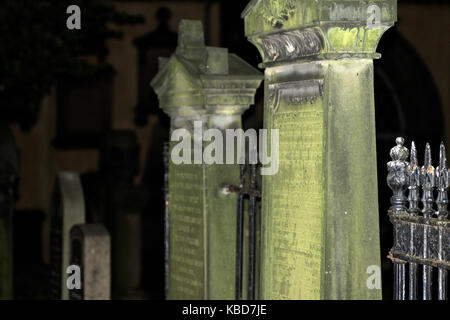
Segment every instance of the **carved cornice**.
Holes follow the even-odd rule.
[[[311,29],[302,31],[298,30],[266,35],[259,38],[252,38],[248,39],[259,49],[265,63],[270,62],[291,60],[318,55],[324,47],[324,40],[318,29]]]

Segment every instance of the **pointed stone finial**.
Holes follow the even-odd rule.
[[[205,47],[204,34],[203,26],[200,20],[184,20],[184,19],[180,21],[178,31],[179,35],[178,40],[178,46],[189,47]]]
[[[414,216],[418,215],[419,210],[418,205],[420,199],[419,195],[420,177],[420,169],[418,165],[417,154],[416,146],[414,141],[412,141],[411,146],[410,162],[407,169],[408,181],[408,188],[409,192],[408,197],[409,207],[408,212]]]
[[[449,187],[449,171],[446,165],[446,153],[444,144],[441,141],[440,150],[440,154],[439,165],[436,169],[436,185],[438,193],[436,202],[438,211],[436,212],[438,219],[442,220],[446,219],[448,214],[447,207],[449,201],[447,191]]]
[[[181,20],[179,24],[178,35],[178,45],[176,51],[178,55],[187,59],[196,61],[198,60],[202,60],[206,48],[204,34],[203,26],[201,21],[193,20]]]
[[[158,97],[160,108],[171,117],[171,130],[178,128],[192,129],[192,122],[196,120],[202,121],[206,124],[223,129],[227,126],[233,126],[241,123],[241,114],[253,104],[256,91],[264,76],[256,69],[236,55],[229,53],[227,48],[209,47],[205,45],[203,27],[201,21],[187,20],[181,20],[178,32],[178,45],[176,51],[170,58],[160,59],[158,74],[153,78],[150,84]],[[223,116],[228,117],[225,122]]]
[[[393,190],[393,195],[391,198],[391,206],[390,210],[394,212],[406,210],[405,205],[405,200],[404,191],[407,186],[407,177],[406,170],[408,165],[407,160],[409,152],[407,148],[404,145],[404,138],[398,137],[396,140],[397,145],[391,149],[390,154],[392,161],[388,162],[388,173],[387,180],[388,186]]]
[[[431,152],[431,148],[429,143],[426,144],[424,166],[422,166],[420,176],[421,185],[423,190],[422,201],[423,205],[423,209],[422,211],[425,218],[430,218],[434,212],[433,207],[434,198],[433,197],[433,190],[435,186],[435,170],[432,164]]]

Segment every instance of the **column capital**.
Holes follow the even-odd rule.
[[[376,48],[383,33],[397,21],[397,0],[370,0],[366,1],[354,0],[252,0],[243,12],[242,17],[245,21],[245,33],[249,41],[257,47],[263,59],[263,66],[269,66],[280,63],[287,63],[295,61],[303,61],[352,58],[377,58],[381,57],[376,52]]]

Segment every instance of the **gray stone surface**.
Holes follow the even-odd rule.
[[[73,227],[70,233],[71,241],[71,264],[78,265],[81,269],[81,274],[82,284],[81,289],[70,290],[70,300],[109,300],[111,296],[111,262],[110,251],[111,245],[110,236],[106,228],[100,224],[81,224]]]
[[[81,182],[78,174],[71,172],[59,172],[55,182],[51,211],[51,295],[52,299],[61,299],[66,300],[70,297],[66,285],[67,276],[66,271],[69,265],[70,255],[70,231],[73,226],[77,224],[81,224],[85,222],[85,211],[83,194]]]

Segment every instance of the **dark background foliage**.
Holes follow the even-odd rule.
[[[134,24],[143,22],[143,17],[119,12],[111,5],[91,0],[4,0],[0,6],[0,118],[3,123],[19,122],[23,130],[29,129],[36,121],[39,110],[39,105],[44,95],[50,91],[52,85],[57,77],[62,74],[79,75],[91,74],[112,69],[104,62],[108,52],[105,41],[109,38],[120,38],[123,33],[110,27],[112,25]],[[72,4],[83,7],[82,30],[71,31],[66,28],[66,20],[69,15],[66,11],[67,7]],[[82,56],[93,56],[97,58],[98,63],[93,64],[86,61]]]

